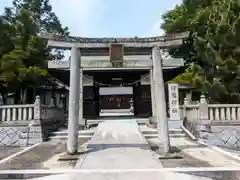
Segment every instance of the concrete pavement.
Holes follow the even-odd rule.
[[[155,154],[150,148],[147,141],[143,136],[136,122],[132,120],[130,121],[124,121],[104,122],[99,125],[95,133],[89,143],[87,147],[88,153],[83,157],[81,157],[75,167],[76,168],[82,170],[89,170],[92,172],[83,172],[67,174],[49,176],[41,178],[38,178],[38,180],[49,180],[54,179],[75,180],[79,179],[84,180],[102,180],[100,179],[107,180],[113,179],[116,180],[124,180],[122,179],[134,180],[136,179],[141,180],[156,179],[156,178],[164,180],[176,179],[193,180],[207,180],[212,178],[205,178],[181,173],[171,172],[148,172],[144,171],[148,169],[162,169],[162,163],[157,159]],[[137,169],[142,169],[143,171],[135,172],[124,171],[124,170]],[[118,172],[111,172],[112,168],[118,170]],[[95,171],[100,169],[104,171],[101,172]]]
[[[75,168],[84,169],[129,169],[136,168],[134,169],[143,168],[162,168],[162,164],[155,156],[154,152],[152,152],[149,146],[147,141],[142,134],[138,127],[137,122],[132,120],[126,121],[122,121],[118,120],[120,121],[104,122],[100,123],[95,133],[90,141],[89,140],[88,146],[89,152],[83,160],[80,159]]]
[[[57,179],[58,180],[152,180],[156,179],[163,180],[177,180],[175,179],[182,180],[212,180],[212,178],[202,177],[180,173],[170,172],[130,172],[110,173],[103,173],[97,172],[99,173],[90,172],[92,173],[76,173],[57,175],[49,176],[36,179],[37,180],[53,180]]]

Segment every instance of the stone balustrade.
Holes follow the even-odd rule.
[[[55,105],[42,105],[40,101],[40,97],[37,96],[36,100],[34,104],[29,104],[9,105],[4,105],[0,106],[0,122],[6,123],[11,122],[13,123],[17,121],[19,122],[19,121],[23,122],[35,120],[42,120],[42,121],[55,118],[59,118],[63,116],[62,112],[62,108],[54,106]]]
[[[6,105],[0,106],[0,113],[1,117],[0,121],[3,122],[20,121],[24,121],[33,120],[34,108],[34,104],[28,104],[24,105]]]
[[[239,128],[240,122],[240,104],[208,104],[206,100],[204,95],[203,94],[200,98],[200,102],[197,104],[189,104],[187,99],[185,97],[184,104],[180,106],[180,115],[182,120],[183,118],[183,124],[194,136],[199,138],[210,139],[211,135],[215,137],[216,134],[221,134],[222,129],[224,129],[224,133],[226,130],[229,135],[233,128],[234,129],[235,129],[234,133]],[[210,142],[213,144],[217,145],[221,144],[220,141],[216,143],[214,139],[214,143]]]
[[[205,96],[202,95],[199,103],[197,104],[189,104],[187,100],[188,99],[185,99],[184,104],[180,106],[180,115],[182,119],[187,118],[187,119],[192,121],[199,120],[220,121],[227,121],[229,122],[240,121],[240,104],[208,104],[206,101]]]
[[[227,121],[234,121],[239,120],[240,122],[240,104],[208,104],[209,118],[209,120],[220,121],[218,120]]]
[[[0,106],[0,146],[26,146],[34,144],[40,142],[44,141],[52,131],[56,130],[63,125],[65,121],[64,117],[64,108],[57,107],[53,104],[49,105],[41,105],[41,101],[39,96],[37,96],[34,104],[30,104],[24,105],[25,104],[17,105],[6,105]]]

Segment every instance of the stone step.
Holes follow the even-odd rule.
[[[91,136],[93,135],[95,131],[94,129],[89,129],[91,130],[79,130],[78,133],[79,136]],[[157,134],[157,129],[147,128],[142,128],[140,127],[142,133],[145,134]],[[59,131],[53,133],[53,136],[67,136],[68,134],[68,133],[67,129]],[[178,134],[183,133],[182,129],[170,129],[169,132],[171,134]]]
[[[101,122],[106,121],[115,121],[118,119],[116,118],[107,118],[105,119],[90,120],[88,118],[87,123],[87,125],[98,124]],[[149,122],[149,118],[126,118],[126,121],[132,120],[135,121],[133,120],[138,121],[136,122],[140,125],[148,124]],[[123,121],[125,120],[120,120]]]
[[[78,135],[87,136],[92,136],[94,134],[94,130],[86,130],[82,131],[84,130],[79,130],[78,133]],[[54,136],[67,136],[68,134],[67,128],[66,130],[58,131],[53,133]]]
[[[58,135],[52,136],[51,135],[50,140],[66,140],[67,138],[67,134],[63,135]],[[78,137],[80,139],[85,139],[89,140],[91,139],[93,135],[83,135],[79,134]],[[143,134],[146,139],[153,138],[157,138],[158,136],[158,134]],[[186,135],[183,133],[174,133],[176,134],[171,134],[168,136],[173,137],[183,137]]]
[[[139,127],[142,133],[145,137],[146,138],[157,138],[158,136],[158,134],[157,129],[148,127],[146,124],[141,124],[143,125],[139,125]],[[80,130],[78,132],[78,138],[84,139],[88,139],[89,141],[93,135],[96,129],[97,128],[90,128],[92,129]],[[53,133],[53,136],[50,137],[51,140],[63,140],[67,139],[68,133],[67,129],[63,129],[59,131]],[[185,135],[182,130],[183,129],[169,129],[169,133],[171,137],[181,137],[185,136]]]
[[[53,140],[58,140],[56,141],[66,140],[67,139],[67,135],[58,135],[56,136],[52,136],[48,139]],[[80,139],[84,139],[89,140],[92,138],[92,135],[78,135],[79,140]]]
[[[153,138],[158,138],[158,135],[156,134],[144,134],[144,136],[146,139]],[[182,133],[178,133],[180,134],[169,134],[170,137],[185,137],[186,135]]]
[[[145,134],[157,134],[157,129],[147,128],[140,128],[142,133]],[[169,133],[172,134],[178,134],[183,133],[182,129],[169,129]]]

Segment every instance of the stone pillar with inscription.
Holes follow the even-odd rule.
[[[71,154],[75,154],[77,152],[78,142],[78,133],[79,113],[79,90],[80,84],[79,86],[80,72],[80,49],[79,49],[75,46],[73,46],[71,50],[70,72],[70,80],[69,99],[69,103],[68,122],[68,130],[67,149],[67,153],[71,155]]]
[[[160,49],[159,47],[153,47],[152,51],[153,69],[153,76],[155,87],[154,85],[156,108],[156,112],[157,126],[159,135],[158,135],[160,143],[159,146],[159,152],[162,153],[168,153],[170,149],[170,145],[168,133],[168,124],[166,108],[165,92],[163,76],[162,67],[162,59]]]
[[[169,106],[169,120],[168,125],[169,123],[169,129],[180,129],[182,124],[182,121],[180,117],[179,102],[179,88],[177,83],[170,83],[168,84]]]

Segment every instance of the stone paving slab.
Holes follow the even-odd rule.
[[[124,169],[133,168],[161,168],[162,165],[150,148],[147,141],[142,134],[140,130],[136,121],[125,121],[118,120],[110,122],[104,122],[100,123],[95,133],[92,138],[88,143],[88,147],[89,151],[83,159],[80,159],[75,168],[84,169],[88,168],[93,169],[111,169],[126,168]]]
[[[99,124],[93,136],[89,142],[88,145],[89,148],[96,148],[98,149],[104,147],[102,146],[112,147],[115,145],[120,145],[120,146],[124,145],[140,147],[149,147],[147,141],[141,132],[138,125],[136,121],[132,120],[116,120],[114,121],[106,121]]]
[[[162,168],[162,164],[150,150],[146,150],[137,148],[109,148],[100,151],[94,152],[87,154],[82,163],[77,163],[77,164],[75,168],[86,169],[132,169],[137,168],[135,169],[144,168]]]

